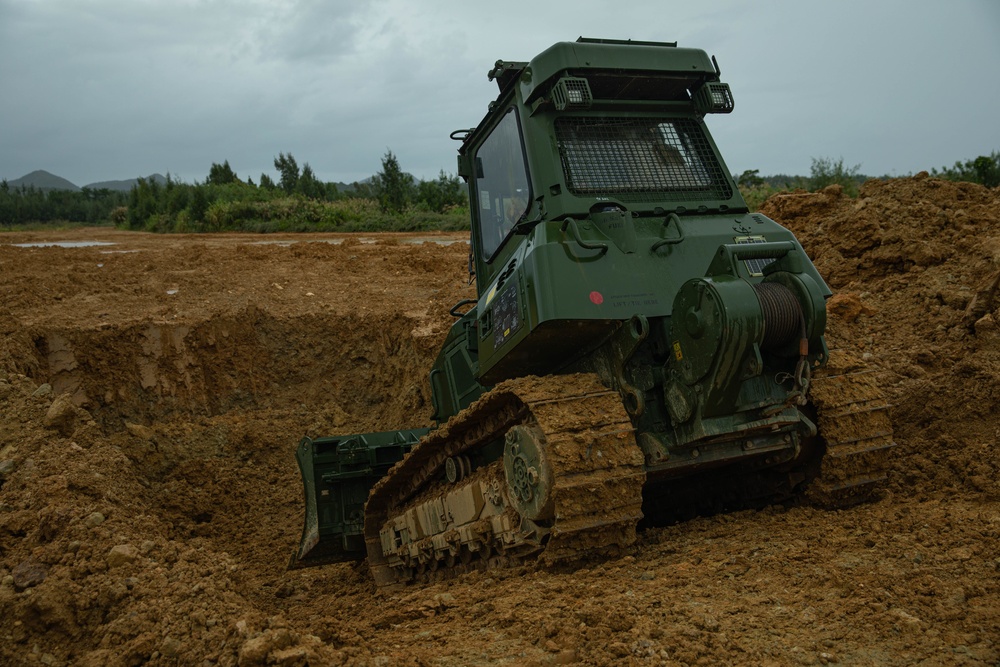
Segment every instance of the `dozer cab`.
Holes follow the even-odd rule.
[[[750,212],[705,124],[706,115],[732,113],[735,100],[713,57],[677,44],[584,39],[556,44],[528,62],[498,61],[489,74],[500,90],[478,127],[459,131],[458,172],[468,185],[471,213],[471,267],[479,298],[452,308],[456,320],[429,374],[436,427],[304,439],[296,451],[305,489],[306,523],[292,566],[366,558],[378,585],[408,582],[442,571],[531,559],[555,562],[617,552],[634,542],[639,519],[774,502],[802,495],[825,505],[847,505],[874,497],[882,480],[885,452],[893,445],[886,407],[871,377],[848,363],[831,363],[824,335],[829,289],[791,232],[761,214]]]

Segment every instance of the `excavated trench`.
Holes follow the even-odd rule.
[[[418,346],[412,334],[419,322],[395,312],[382,316],[301,315],[293,317],[276,317],[258,309],[250,308],[191,324],[141,323],[92,329],[57,328],[32,332],[33,379],[50,384],[53,395],[68,394],[76,405],[84,407],[106,430],[120,428],[124,422],[149,425],[158,422],[220,416],[233,410],[290,409],[305,405],[316,411],[353,411],[355,421],[376,423],[406,418],[425,424],[430,411],[426,376],[433,358],[426,346]]]
[[[282,554],[292,548],[301,518],[301,492],[293,456],[299,438],[427,424],[431,410],[425,376],[432,360],[429,347],[413,334],[419,323],[403,315],[367,316],[306,315],[280,318],[253,308],[189,324],[142,323],[87,329],[65,328],[15,332],[7,340],[21,347],[8,361],[9,373],[29,373],[32,382],[44,386],[34,402],[56,398],[43,417],[36,408],[34,415],[77,447],[105,441],[126,458],[95,475],[128,476],[140,485],[149,509],[168,521],[170,539],[205,536],[224,551],[243,550],[246,530],[231,521],[256,506],[263,515],[275,514],[268,502],[281,496]],[[91,497],[101,498],[100,478],[79,485]],[[249,488],[281,488],[263,498]],[[20,446],[13,442],[4,451],[11,454]]]
[[[430,400],[426,377],[438,344],[426,341],[425,320],[394,312],[367,315],[309,314],[279,316],[251,307],[187,323],[142,322],[94,327],[10,328],[5,362],[6,386],[21,388],[18,413],[30,431],[33,424],[49,426],[42,442],[17,443],[14,438],[0,446],[4,454],[27,454],[32,468],[57,475],[62,466],[65,491],[79,498],[74,504],[122,521],[148,537],[159,534],[168,544],[200,539],[208,550],[230,555],[246,565],[281,573],[297,540],[302,518],[302,490],[293,456],[300,437],[429,425]],[[30,509],[6,524],[11,535],[46,545],[59,539],[65,519],[34,528]],[[259,599],[261,591],[235,574],[231,584],[244,595]],[[59,459],[76,450],[93,460],[86,465],[67,465]]]

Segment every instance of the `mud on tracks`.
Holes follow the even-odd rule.
[[[451,322],[447,309],[473,293],[466,283],[466,245],[408,244],[405,237],[316,236],[155,236],[102,230],[0,235],[0,664],[440,664],[997,664],[1000,633],[997,382],[1000,341],[995,291],[1000,202],[997,191],[921,178],[866,185],[857,201],[832,190],[771,200],[764,212],[796,231],[837,294],[831,304],[831,347],[851,350],[873,364],[890,400],[896,440],[887,496],[880,503],[835,512],[779,507],[707,518],[643,532],[631,555],[578,568],[473,572],[446,582],[390,594],[377,591],[364,567],[340,565],[288,572],[284,567],[301,531],[301,491],[292,453],[300,436],[426,425],[430,406],[424,376]],[[113,246],[17,248],[8,244],[93,239]]]

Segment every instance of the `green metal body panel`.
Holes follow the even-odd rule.
[[[781,465],[796,458],[803,440],[816,429],[800,410],[811,368],[825,362],[825,300],[831,292],[791,233],[763,215],[750,213],[704,122],[705,114],[732,111],[732,96],[713,59],[700,50],[653,43],[585,40],[556,44],[527,63],[498,61],[490,75],[501,91],[478,126],[461,134],[458,173],[468,182],[472,215],[471,266],[477,282],[478,302],[454,324],[430,373],[435,422],[444,423],[502,379],[589,371],[620,392],[644,454],[650,483],[724,465],[752,468]],[[318,506],[319,543],[308,518],[300,554],[362,555],[360,514],[365,488],[403,454],[418,431],[401,439],[389,433],[349,436],[350,446],[304,442],[299,453],[309,506]],[[354,476],[356,459],[365,473]]]
[[[628,42],[623,43],[610,40],[592,40],[559,43],[545,50],[532,59],[518,82],[521,97],[529,103],[544,95],[553,81],[565,72],[581,73],[620,70],[629,72],[677,73],[687,76],[695,73],[710,77],[716,75],[716,70],[711,60],[703,50],[684,48],[658,43]]]
[[[466,407],[483,393],[484,387],[478,382],[476,370],[478,366],[478,348],[476,330],[476,310],[474,309],[460,318],[452,327],[430,374],[431,391],[434,408],[433,419],[440,424]]]
[[[791,233],[760,214],[686,216],[666,231],[665,216],[626,221],[635,228],[636,251],[624,252],[597,224],[586,220],[577,226],[585,243],[603,243],[608,250],[589,250],[581,247],[569,233],[560,231],[559,221],[537,225],[505,260],[515,263],[514,273],[497,288],[498,279],[484,288],[476,310],[478,318],[478,359],[480,380],[489,386],[505,378],[554,372],[602,342],[618,324],[638,313],[650,318],[669,318],[679,289],[689,278],[705,276],[718,248],[752,234],[773,242],[789,242],[801,253],[801,248]],[[496,297],[516,285],[520,319],[519,327],[498,345],[493,323]],[[679,231],[684,241],[651,250],[665,236]],[[802,272],[815,284],[826,286],[808,261]],[[751,278],[745,274],[734,278],[749,288]],[[557,333],[547,346],[549,329]]]

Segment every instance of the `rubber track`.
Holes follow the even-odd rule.
[[[366,507],[365,534],[369,564],[376,583],[381,586],[406,582],[412,575],[405,569],[393,570],[382,554],[379,532],[389,518],[404,510],[415,496],[425,499],[439,479],[447,458],[467,452],[501,438],[513,425],[537,423],[546,437],[548,459],[554,474],[555,521],[540,558],[545,562],[576,559],[634,543],[636,525],[641,518],[642,488],[645,481],[642,453],[635,441],[633,430],[618,393],[605,388],[593,374],[576,375],[520,378],[501,383],[439,429],[427,435],[373,487]],[[452,487],[442,486],[442,494]]]
[[[819,434],[825,442],[826,452],[822,460],[819,477],[813,481],[807,492],[808,499],[815,504],[831,509],[845,507],[876,499],[885,483],[890,449],[895,446],[888,404],[878,385],[877,375],[850,353],[834,351],[828,364],[812,381],[810,397],[817,410]]]

